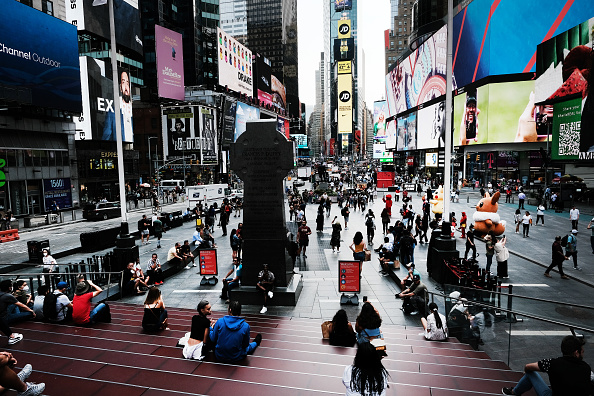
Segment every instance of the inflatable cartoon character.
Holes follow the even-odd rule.
[[[495,236],[502,235],[505,231],[505,221],[501,220],[499,214],[497,213],[498,209],[498,201],[501,193],[497,192],[491,197],[487,192],[484,198],[482,198],[476,206],[477,211],[473,214],[474,228],[477,233],[482,234],[490,233]]]
[[[391,216],[392,200],[392,196],[389,194],[382,198],[382,199],[385,204],[385,209],[386,207],[389,216]]]
[[[436,214],[439,213],[439,214],[443,214],[444,207],[443,200],[443,186],[440,186],[438,190],[437,190],[433,193],[433,197],[434,198],[429,201],[431,203],[432,207],[432,212]]]

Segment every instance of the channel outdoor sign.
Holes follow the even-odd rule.
[[[67,23],[18,2],[5,0],[0,2],[2,11],[0,15],[0,91],[0,99],[15,100],[19,102],[78,113],[82,110],[80,73],[78,61],[78,45],[76,28]]]
[[[218,79],[219,85],[226,86],[231,90],[245,94],[249,96],[253,95],[252,55],[252,52],[220,28],[217,28],[217,33],[218,71],[219,75]]]
[[[155,35],[156,57],[158,80],[158,93],[159,97],[173,99],[183,101],[185,99],[183,57],[182,35],[181,34],[155,24]]]

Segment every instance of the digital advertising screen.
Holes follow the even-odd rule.
[[[237,102],[229,99],[225,98],[223,119],[222,136],[222,145],[227,147],[234,142],[235,119]]]
[[[417,117],[416,113],[412,113],[408,115],[397,119],[397,142],[396,151],[405,151],[414,150],[417,148],[416,143],[416,121]]]
[[[445,146],[446,123],[445,118],[445,101],[440,102],[425,108],[418,110],[417,129],[417,149],[423,149],[440,148]]]
[[[425,164],[426,167],[438,167],[438,153],[436,152],[432,152],[430,153],[426,153]]]
[[[348,10],[352,9],[352,0],[334,0],[334,5],[335,11],[339,11]]]
[[[198,253],[198,258],[200,270],[200,276],[214,275],[218,275],[218,267],[216,249],[201,249]]]
[[[112,77],[111,73],[107,73],[105,62],[99,59],[83,56],[80,60],[80,75],[82,91],[82,113],[77,117],[72,117],[76,127],[75,140],[95,140],[116,141],[116,120]],[[122,138],[123,142],[133,142],[132,89],[128,70],[120,68],[118,73],[120,81],[119,80],[120,117]]]
[[[221,29],[217,27],[217,34],[218,38],[217,45],[217,49],[219,56],[218,63],[219,85],[226,86],[231,90],[252,96],[253,92],[252,61],[252,55],[251,51]]]
[[[549,0],[544,7],[529,1],[508,1],[474,0],[454,17],[454,36],[453,73],[459,88],[491,75],[498,75],[535,72],[535,49],[544,39],[555,36],[575,26],[594,14],[594,3],[590,0],[577,0],[569,2],[565,0]],[[525,28],[527,15],[530,15],[529,29]]]
[[[260,110],[257,108],[248,105],[242,102],[237,102],[236,107],[235,127],[234,138],[234,143],[240,135],[246,131],[246,124],[248,121],[257,120],[260,118]]]
[[[589,154],[588,150],[581,151],[581,114],[582,102],[581,98],[575,98],[564,102],[554,103],[554,112],[552,133],[551,152],[551,158],[554,160],[563,160],[592,159]]]
[[[445,26],[440,29],[404,60],[397,64],[386,76],[386,90],[389,109],[389,116],[393,116],[440,96],[445,95],[446,87],[447,27]],[[455,82],[452,89],[456,89]]]
[[[69,0],[66,10],[66,20],[73,25],[77,26],[79,31],[86,31],[110,41],[110,27],[109,8],[106,0]],[[116,43],[129,49],[139,54],[143,54],[143,47],[140,14],[138,8],[138,1],[126,0],[113,0],[114,13],[115,23]]]
[[[374,139],[380,140],[385,143],[386,133],[387,104],[387,101],[375,101],[374,104],[373,123],[374,121]]]
[[[487,122],[489,99],[489,86],[482,86],[475,90],[469,90],[454,97],[453,128],[454,128],[453,137],[453,144],[458,146],[488,143],[487,129]]]
[[[215,119],[216,119],[216,109],[209,107],[201,107],[194,107],[195,118],[198,118],[199,122],[199,129],[198,134],[195,130],[195,136],[199,136],[199,144],[201,164],[205,165],[218,164],[218,152],[217,131]],[[196,121],[193,126],[197,127]]]
[[[334,39],[334,61],[341,61],[350,60],[354,59],[354,49],[355,47],[354,42],[354,38],[346,38],[342,39]]]
[[[393,162],[393,157],[392,152],[387,151],[385,143],[374,143],[373,146],[373,159],[379,159],[381,163],[382,162]]]
[[[303,134],[293,134],[295,135],[291,135],[295,138],[296,146],[298,148],[306,148],[308,147],[307,142],[307,135]]]
[[[277,126],[276,130],[280,133],[284,135],[287,139],[290,139],[290,126],[289,119],[279,116],[277,116]]]
[[[352,89],[352,75],[348,74],[338,75],[338,134],[348,134],[352,132],[353,126],[353,122]]]
[[[40,11],[15,1],[2,1],[2,11],[0,15],[0,88],[0,92],[9,96],[0,98],[17,102],[78,113],[82,112],[81,83],[78,50],[78,43],[76,27]]]
[[[196,130],[195,125],[196,121],[193,107],[187,106],[188,107],[166,108],[163,109],[162,123],[163,127],[164,157],[180,157],[195,154],[199,155],[200,151],[195,147],[199,145],[199,135],[196,135]]]
[[[255,85],[257,98],[266,105],[270,105],[279,110],[285,110],[286,106],[286,88],[278,78],[271,73],[271,68],[270,61],[264,57],[258,54],[256,57],[256,75],[257,77]]]
[[[342,293],[356,293],[360,292],[360,283],[359,270],[361,263],[358,261],[347,261],[339,260],[338,265],[339,268],[338,275],[339,292]]]
[[[70,178],[58,178],[56,179],[43,179],[43,189],[45,210],[49,211],[55,201],[57,209],[61,209],[72,208],[72,202],[71,183]]]
[[[393,119],[389,120],[386,125],[387,125],[386,130],[386,137],[385,144],[386,150],[394,150],[396,149],[397,139],[397,119]]]
[[[158,80],[158,97],[180,100],[185,100],[184,77],[182,36],[181,34],[155,24],[156,57]]]
[[[342,19],[338,21],[338,36],[336,36],[340,39],[346,38],[350,38],[351,36],[351,20],[347,19]]]

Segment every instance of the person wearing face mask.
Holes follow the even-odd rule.
[[[43,265],[43,269],[42,271],[44,274],[55,273],[59,272],[59,268],[56,261],[49,253],[47,249],[43,249],[43,260],[42,258]],[[45,284],[49,287],[51,282],[49,275],[44,275],[45,279]]]
[[[18,301],[32,308],[33,304],[32,296],[30,292],[26,281],[22,280],[18,280],[14,285],[13,290],[14,290],[13,294]]]

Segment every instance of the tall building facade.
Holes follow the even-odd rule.
[[[219,0],[220,24],[220,28],[233,37],[242,44],[245,44],[247,37],[247,0]]]
[[[387,74],[388,70],[402,55],[408,51],[409,37],[412,31],[413,11],[414,1],[410,0],[391,0],[392,20],[393,29],[385,31],[384,39],[385,43],[385,73]]]
[[[357,11],[358,9],[357,0],[352,0],[352,4],[351,9],[337,10],[335,7],[335,1],[325,0],[323,12],[324,24],[324,47],[325,57],[328,61],[325,77],[325,106],[324,110],[326,119],[325,128],[326,139],[328,146],[336,145],[337,140],[341,138],[337,132],[337,115],[338,111],[337,88],[337,79],[336,60],[334,57],[334,40],[338,38],[338,27],[341,20],[348,19],[351,21],[351,36],[354,42],[354,54],[352,70],[352,92],[353,114],[353,125],[359,126],[359,98],[358,87],[359,82],[358,75],[357,50],[358,46],[357,37]],[[349,145],[351,151],[353,146],[354,129],[353,132],[349,137]]]
[[[259,0],[247,0],[246,6],[247,14],[247,35],[246,46],[255,54],[263,55],[271,61],[272,73],[283,82],[286,88],[287,98],[291,108],[291,115],[299,116],[298,67],[297,36],[297,0],[271,0],[263,2]]]

